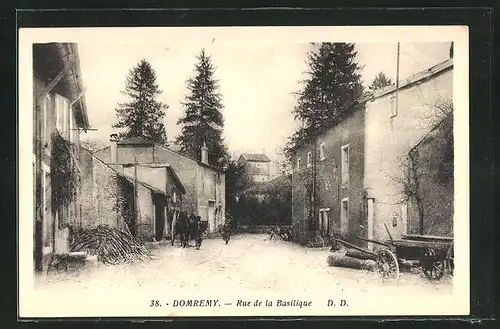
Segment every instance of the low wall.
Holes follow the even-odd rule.
[[[276,227],[280,227],[280,225],[256,225],[254,226],[240,226],[236,229],[236,233],[261,234],[267,234],[271,229]]]

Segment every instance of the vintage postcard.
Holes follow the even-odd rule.
[[[76,28],[23,28],[19,30],[19,249],[19,314],[20,318],[71,317],[343,316],[469,315],[469,170],[468,29],[464,26],[348,26],[344,27],[212,27]]]

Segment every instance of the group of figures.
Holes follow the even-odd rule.
[[[171,244],[174,245],[175,237],[179,235],[180,242],[182,247],[188,247],[190,241],[194,240],[196,249],[199,250],[202,244],[203,236],[208,228],[208,221],[202,221],[200,216],[192,214],[188,215],[188,212],[182,211],[175,222],[172,237]],[[231,231],[230,221],[226,221],[219,230],[225,243],[228,244],[230,239]]]

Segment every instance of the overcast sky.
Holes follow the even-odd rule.
[[[78,44],[83,78],[86,93],[89,116],[92,126],[99,130],[82,135],[82,139],[97,139],[107,144],[112,130],[111,125],[116,122],[115,108],[118,101],[125,100],[120,92],[124,87],[125,78],[129,70],[143,58],[151,63],[157,74],[157,81],[163,92],[159,100],[169,105],[165,119],[167,134],[170,142],[178,135],[180,128],[175,124],[183,114],[181,103],[186,93],[186,80],[194,74],[197,53],[204,47],[216,68],[215,75],[220,81],[220,91],[223,98],[225,123],[224,136],[231,153],[237,155],[242,152],[265,152],[274,160],[276,147],[282,145],[296,128],[291,112],[296,100],[291,93],[300,89],[299,81],[307,68],[305,64],[306,53],[310,48],[308,43],[282,42],[278,40],[263,43],[245,42],[230,42],[235,38],[220,37],[214,38],[208,37],[200,38],[195,42],[191,39],[185,42],[178,38],[174,41],[146,43],[150,35],[144,35],[141,42],[117,42],[110,38],[107,43],[102,40],[96,43],[88,39]],[[430,42],[426,43],[401,43],[400,72],[401,79],[449,58],[449,42]],[[396,56],[397,42],[385,43],[357,43],[358,61],[363,67],[362,76],[365,84],[369,83],[377,72],[382,71],[394,79],[396,72]],[[327,40],[338,43],[345,40]]]

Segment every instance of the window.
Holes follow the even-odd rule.
[[[311,152],[308,152],[307,155],[307,167],[311,167],[312,163],[312,156]]]
[[[177,201],[177,195],[175,190],[174,189],[172,196],[172,202],[175,204]]]
[[[341,202],[341,235],[345,235],[348,233],[349,213],[349,209],[348,198],[344,198]]]
[[[329,225],[329,219],[330,209],[328,208],[324,209],[320,209],[319,212],[319,224],[320,228],[324,233],[328,233]]]
[[[320,143],[319,154],[320,152],[320,159],[322,162],[325,158],[325,142],[321,142],[323,143]]]
[[[69,139],[70,120],[69,105],[69,100],[62,96],[55,93],[55,99],[56,121],[56,127],[59,132],[64,139]]]
[[[391,118],[397,116],[398,112],[397,111],[396,97],[394,96],[392,96],[390,100],[391,112]]]
[[[296,163],[296,169],[300,169],[300,165],[301,159],[299,158],[301,157],[297,158]]]
[[[42,112],[42,117],[43,123],[42,130],[43,128],[42,135],[42,141],[44,142],[44,146],[49,140],[49,134],[50,136],[49,129],[49,123],[50,117],[49,116],[51,112],[50,109],[50,101],[51,99],[49,93],[44,100],[44,102]]]
[[[341,151],[341,165],[342,183],[343,185],[348,184],[349,180],[349,144],[342,146]]]
[[[69,108],[69,120],[70,118],[69,124],[69,128],[70,142],[71,142],[76,145],[79,145],[79,132],[73,108]]]

